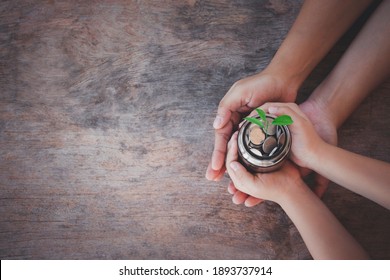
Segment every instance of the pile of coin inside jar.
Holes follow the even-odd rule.
[[[271,157],[277,152],[279,148],[283,146],[285,142],[285,134],[280,127],[271,124],[274,119],[267,118],[268,126],[266,126],[267,131],[263,130],[262,128],[257,125],[253,124],[250,125],[249,130],[247,142],[251,152],[258,156],[263,157]]]
[[[264,129],[257,125],[246,121],[240,129],[238,137],[239,159],[248,169],[254,172],[268,172],[273,171],[279,168],[287,156],[291,146],[291,137],[290,132],[287,126],[276,126],[271,124],[274,118],[271,116],[267,115],[267,123]]]

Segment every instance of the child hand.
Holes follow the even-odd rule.
[[[291,159],[298,165],[302,167],[311,168],[312,164],[311,163],[320,147],[324,142],[317,133],[314,127],[308,118],[295,103],[267,103],[262,106],[263,110],[267,111],[271,114],[278,116],[283,115],[290,115],[294,122],[289,127],[292,136]]]
[[[242,193],[249,195],[248,199],[260,202],[254,198],[269,200],[280,203],[281,199],[285,197],[285,194],[296,189],[296,187],[302,186],[302,181],[301,176],[297,167],[289,161],[284,164],[282,168],[277,171],[270,173],[262,173],[252,174],[245,169],[238,161],[237,132],[232,137],[228,144],[228,148],[226,160],[226,165],[228,173],[234,185],[234,187]]]

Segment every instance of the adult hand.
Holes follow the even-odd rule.
[[[218,109],[217,115],[214,121],[213,126],[215,130],[215,142],[211,160],[206,172],[206,178],[210,180],[219,180],[223,176],[225,169],[225,161],[227,144],[233,132],[237,127],[243,116],[247,114],[264,103],[270,101],[291,102],[295,100],[297,92],[297,88],[292,86],[283,79],[265,70],[258,74],[248,77],[237,82],[233,85],[220,102]]]

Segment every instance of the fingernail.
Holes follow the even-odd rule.
[[[278,110],[278,108],[276,107],[269,107],[268,110],[269,113],[272,114],[276,114]]]
[[[222,117],[217,115],[214,121],[213,126],[215,129],[221,128],[220,127],[222,123]]]
[[[239,204],[236,198],[235,197],[235,196],[232,197],[232,201],[235,205],[239,205]]]
[[[231,162],[230,165],[231,169],[236,172],[239,168],[238,163],[236,162]]]

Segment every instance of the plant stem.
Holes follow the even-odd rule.
[[[266,128],[265,135],[265,140],[268,136],[268,129],[269,123],[267,119],[266,120],[266,126],[265,130]]]

